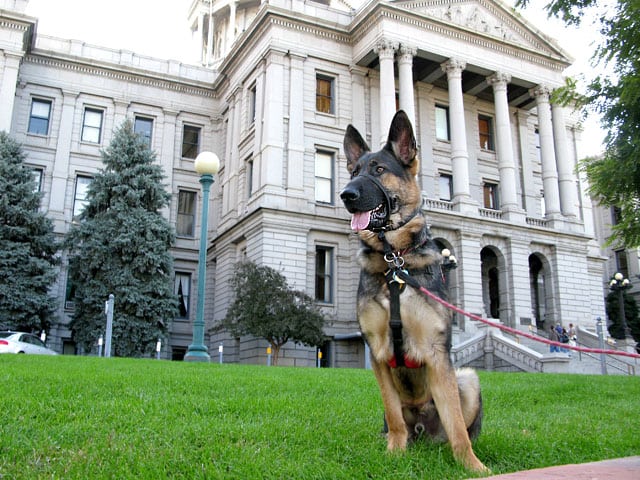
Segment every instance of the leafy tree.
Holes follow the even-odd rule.
[[[134,133],[132,123],[127,120],[117,129],[110,145],[102,153],[104,167],[94,178],[87,191],[87,204],[78,223],[71,228],[65,244],[69,251],[69,273],[75,289],[75,311],[70,325],[75,340],[87,350],[105,330],[104,305],[110,293],[115,295],[112,344],[115,356],[138,356],[153,352],[157,339],[166,337],[170,321],[177,313],[177,300],[172,287],[173,262],[170,249],[174,242],[173,229],[159,211],[170,202],[170,196],[162,184],[163,176],[161,166],[154,161],[156,157],[141,137]]]
[[[616,291],[611,291],[606,298],[606,312],[608,320],[608,329],[611,336],[616,339],[625,339],[625,334],[620,314],[620,310],[619,297],[620,293]],[[636,341],[640,341],[640,319],[638,315],[638,306],[633,296],[623,291],[624,313],[625,321],[630,330],[631,335]]]
[[[45,215],[38,210],[41,196],[36,190],[37,186],[33,176],[33,170],[23,164],[25,158],[20,146],[4,132],[0,132],[0,328],[31,331],[45,330],[49,328],[56,307],[54,299],[48,293],[56,278],[58,259],[56,255],[58,247],[53,230],[53,224]]]
[[[602,115],[602,125],[607,131],[605,153],[601,156],[583,159],[578,167],[586,173],[590,186],[590,192],[603,206],[619,208],[620,213],[617,224],[612,226],[613,235],[608,243],[618,243],[629,248],[640,246],[640,3],[636,0],[617,0],[614,12],[598,15],[599,30],[603,37],[592,58],[593,65],[602,64],[608,74],[599,75],[589,83],[584,94],[577,93],[577,82],[569,78],[566,86],[558,90],[553,100],[582,107],[584,115],[594,110]],[[567,24],[578,25],[582,22],[587,11],[592,11],[601,3],[596,0],[551,0],[545,7],[550,16],[560,17]],[[529,0],[518,0],[516,6],[526,6]]]
[[[236,294],[235,299],[222,322],[222,327],[236,336],[249,335],[266,339],[273,349],[273,363],[277,366],[280,348],[289,341],[312,346],[320,346],[324,340],[323,325],[324,319],[312,298],[302,292],[293,290],[288,287],[285,277],[274,269],[267,266],[258,266],[250,261],[237,264],[235,274],[230,282]]]

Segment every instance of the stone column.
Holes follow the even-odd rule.
[[[212,63],[214,52],[214,40],[215,42],[214,33],[214,20],[212,12],[210,7],[208,27],[207,45],[206,60],[205,64],[208,66]]]
[[[481,235],[477,233],[460,231],[459,246],[455,249],[458,253],[457,256],[460,266],[457,270],[458,282],[460,287],[458,299],[460,307],[472,313],[482,315],[484,311],[484,307],[481,281],[482,275],[482,269],[480,253]],[[474,333],[478,327],[482,327],[482,323],[473,321],[466,317],[459,316],[460,321],[464,324],[464,331],[468,333]]]
[[[241,120],[243,111],[242,106],[242,90],[239,86],[233,93],[234,106],[233,125],[229,128],[232,128],[232,143],[231,158],[233,174],[238,176],[236,182],[237,184],[240,180],[241,176],[239,174],[240,170],[244,167],[244,160],[240,156],[240,152],[239,148],[241,136],[242,124]],[[238,193],[238,197],[235,202],[238,207],[242,206],[244,208],[248,194],[244,189],[245,185],[236,184],[236,187]],[[240,200],[239,195],[244,191],[244,196]]]
[[[160,153],[160,162],[164,172],[165,177],[165,181],[168,185],[169,190],[173,195],[173,183],[174,163],[176,147],[176,135],[180,135],[180,139],[183,132],[177,132],[176,129],[178,112],[168,109],[163,109],[162,137],[162,141]],[[168,219],[170,218],[170,206],[165,206],[162,210],[162,214]],[[179,161],[182,152],[180,151],[177,162],[179,165]]]
[[[401,45],[399,50],[400,54],[398,58],[399,82],[399,103],[400,109],[404,110],[407,114],[415,131],[416,126],[415,119],[415,110],[414,89],[412,68],[413,58],[417,52],[417,48],[405,45]]]
[[[203,65],[206,64],[207,55],[206,55],[204,39],[203,30],[204,32],[204,13],[201,13],[197,19],[197,26],[198,40],[197,38],[198,43],[197,45],[199,53],[200,61]]]
[[[435,103],[431,93],[434,85],[421,82],[417,86],[418,93],[417,100],[417,113],[419,120],[419,129],[416,129],[416,134],[419,147],[419,156],[421,161],[419,179],[423,196],[427,198],[435,198],[435,184],[438,180],[438,173],[435,166],[433,151],[433,135],[434,127],[431,118],[435,108]]]
[[[279,190],[283,187],[284,147],[284,131],[283,127],[284,109],[283,95],[275,92],[282,92],[284,81],[284,52],[272,50],[267,54],[266,63],[263,108],[262,148],[261,159],[261,176],[264,186],[274,191],[274,188]]]
[[[529,120],[531,115],[529,111],[518,110],[516,116],[518,133],[516,143],[519,147],[519,155],[522,160],[521,165],[520,179],[522,191],[522,206],[527,216],[535,217],[539,204],[539,190],[535,189],[530,181],[525,180],[533,177],[534,166],[531,157],[530,147],[528,139],[530,137]]]
[[[507,85],[511,80],[511,76],[497,71],[494,75],[487,77],[487,83],[493,87],[495,109],[496,129],[496,137],[498,161],[498,165],[500,177],[500,199],[501,209],[508,213],[518,210],[518,205],[516,187],[516,171],[514,161],[513,147],[509,108],[507,94]]]
[[[22,55],[12,54],[8,52],[4,52],[4,61],[2,67],[2,71],[0,87],[0,118],[0,131],[10,132],[14,107],[14,103],[16,92],[16,87],[20,63]]]
[[[254,142],[252,155],[254,164],[253,185],[254,193],[261,189],[264,183],[260,167],[262,162],[262,143],[263,121],[263,116],[265,100],[265,67],[266,61],[263,59],[256,68],[258,74],[256,78],[255,107],[254,134],[255,142]]]
[[[230,10],[229,19],[227,37],[227,45],[226,52],[230,51],[230,50],[235,38],[236,16],[236,4],[235,0],[230,0],[229,5]]]
[[[380,90],[379,94],[380,100],[380,146],[386,143],[388,133],[390,125],[396,110],[395,93],[394,64],[395,51],[398,47],[398,43],[383,39],[375,46],[374,51],[379,56],[380,68]]]
[[[566,128],[564,116],[564,110],[562,106],[553,104],[551,107],[552,113],[553,135],[555,142],[555,147],[557,167],[559,183],[560,203],[562,214],[573,219],[577,217],[577,195],[576,178],[574,172],[575,168],[575,164],[574,160],[569,153]]]
[[[240,115],[240,110],[236,110],[237,100],[236,96],[240,96],[237,85],[231,92],[229,96],[226,100],[228,107],[226,134],[226,142],[225,149],[228,160],[226,164],[224,179],[219,179],[221,187],[225,193],[222,197],[222,214],[223,216],[231,212],[237,205],[239,201],[238,174],[238,156],[239,154],[237,142],[235,140],[236,134],[235,130],[236,126],[236,117]]]
[[[49,212],[55,223],[61,222],[61,226],[55,231],[66,231],[62,226],[65,224],[65,203],[68,181],[71,180],[70,186],[73,190],[75,177],[69,171],[69,164],[76,103],[79,92],[63,90],[63,94],[60,124],[56,144],[56,151],[52,175],[51,198]]]
[[[351,81],[352,111],[351,122],[364,137],[366,133],[365,92],[365,78],[367,74],[367,70],[356,65],[350,65]]]
[[[452,165],[453,175],[453,202],[456,209],[460,211],[467,211],[476,210],[471,206],[475,204],[471,199],[470,193],[468,156],[462,84],[462,72],[466,66],[465,62],[452,58],[440,66],[446,72],[448,81],[449,105]]]
[[[287,186],[289,194],[295,194],[302,195],[303,191],[304,139],[304,106],[303,89],[298,87],[304,85],[304,65],[305,57],[300,55],[289,53],[290,77],[289,100],[289,107],[288,142],[287,147],[288,155],[287,178]]]
[[[558,181],[558,177],[554,147],[553,132],[550,106],[549,102],[550,90],[548,87],[542,85],[530,90],[530,94],[535,98],[537,107],[538,119],[538,125],[542,163],[542,175],[546,216],[550,218],[557,217],[560,213],[560,207]]]
[[[512,327],[526,331],[533,318],[531,292],[529,272],[530,239],[525,236],[521,238],[513,237],[507,240],[509,243],[509,248],[505,250],[508,267],[506,271],[509,309],[509,316],[512,320]],[[501,304],[506,303],[507,298],[501,298]],[[526,319],[530,319],[527,325]]]

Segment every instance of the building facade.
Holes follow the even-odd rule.
[[[355,316],[358,238],[349,231],[349,218],[339,199],[340,188],[349,181],[341,145],[347,124],[354,124],[374,149],[383,144],[394,111],[404,109],[412,120],[419,148],[424,209],[438,243],[452,251],[460,265],[451,278],[451,299],[460,307],[522,330],[556,323],[590,325],[604,313],[603,284],[604,260],[595,238],[592,205],[574,171],[581,127],[569,111],[550,103],[550,92],[564,83],[562,73],[571,62],[561,48],[501,2],[492,0],[410,1],[194,0],[187,11],[203,64],[193,66],[36,34],[37,19],[24,15],[25,0],[0,0],[0,126],[22,143],[29,164],[40,174],[44,208],[54,221],[57,234],[64,235],[83,203],[83,189],[101,165],[99,151],[109,143],[114,128],[128,117],[147,138],[163,166],[173,201],[165,215],[176,225],[175,288],[184,301],[163,356],[180,359],[190,342],[196,300],[200,189],[192,162],[199,151],[214,150],[222,161],[213,189],[208,248],[206,316],[210,352],[223,345],[225,362],[266,363],[266,341],[232,337],[216,328],[236,294],[228,287],[236,262],[246,259],[281,270],[293,287],[314,295],[326,316],[327,342],[322,348],[324,366],[363,367],[367,359]],[[50,333],[58,350],[75,348],[66,325],[74,304],[68,296],[64,262],[54,293],[60,299],[59,322]],[[316,349],[289,345],[279,363],[286,365],[316,365]],[[455,339],[474,334],[476,323],[456,317]]]

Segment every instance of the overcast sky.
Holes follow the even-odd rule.
[[[118,49],[130,50],[144,55],[177,60],[187,63],[195,63],[198,55],[191,38],[187,15],[192,0],[30,0],[26,13],[38,18],[38,33],[65,38],[76,39],[92,44]],[[564,73],[573,76],[584,74],[589,75],[593,73],[589,60],[593,51],[593,41],[598,35],[596,27],[587,22],[578,30],[564,26],[560,21],[548,19],[542,8],[548,0],[530,0],[530,6],[520,12],[524,18],[544,33],[556,39],[558,43],[574,60],[574,65]],[[597,118],[586,122],[579,153],[580,157],[599,153],[604,135],[598,126]]]

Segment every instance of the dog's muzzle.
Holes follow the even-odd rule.
[[[347,184],[340,194],[340,196],[346,208],[352,215],[351,226],[354,231],[368,230],[375,231],[384,230],[388,222],[392,207],[390,198],[386,191],[377,178],[368,176],[359,176],[355,178]]]

